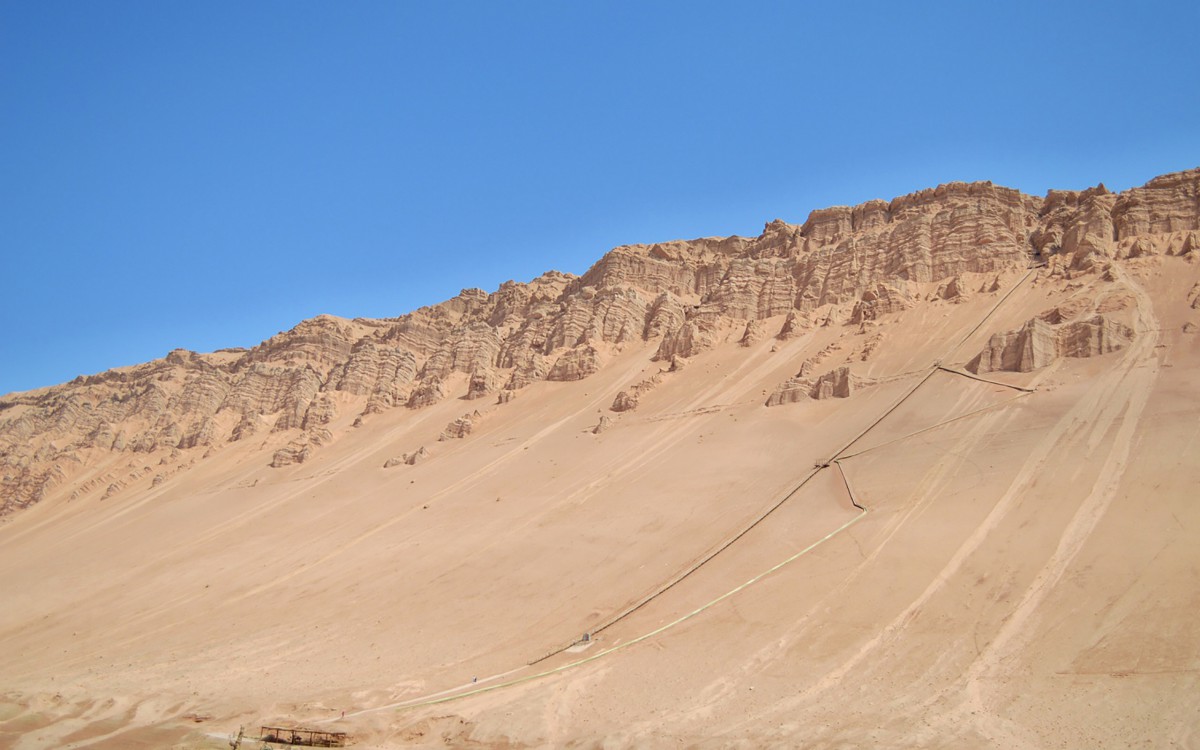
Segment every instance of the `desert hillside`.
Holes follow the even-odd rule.
[[[228,733],[269,723],[348,732],[357,747],[1197,747],[1200,730],[1200,254],[1200,169],[1163,176],[1120,194],[1098,187],[1037,197],[987,183],[952,183],[890,200],[813,211],[801,225],[772,220],[758,237],[707,238],[614,248],[581,276],[552,272],[387,319],[314,318],[249,350],[173,351],[162,359],[0,399],[0,748],[223,748]]]

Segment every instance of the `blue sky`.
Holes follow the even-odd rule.
[[[1049,188],[1130,187],[1161,173],[1200,166],[1200,61],[1194,41],[1200,10],[1196,2],[815,3],[603,2],[73,2],[1,0],[0,10],[0,393],[49,385],[84,374],[161,357],[175,346],[198,350],[252,345],[313,315],[392,317],[474,286],[490,289],[552,269],[580,273],[613,245],[720,234],[755,235],[773,217],[800,223],[813,208],[897,195],[951,180],[987,179],[1040,195]]]

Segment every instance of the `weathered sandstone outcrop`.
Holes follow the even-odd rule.
[[[565,352],[557,359],[545,379],[552,381],[572,381],[584,379],[599,370],[601,366],[601,356],[597,349],[590,345],[583,345]]]
[[[815,379],[798,375],[780,384],[767,400],[765,406],[774,406],[806,400],[821,400],[831,398],[849,398],[854,390],[869,383],[854,376],[846,365],[825,373]]]
[[[385,469],[403,465],[414,465],[424,460],[430,456],[428,452],[423,446],[416,451],[405,453],[400,456],[390,458],[382,465]]]
[[[314,446],[308,440],[298,440],[291,443],[287,446],[276,451],[273,456],[270,465],[273,468],[279,468],[293,464],[303,463],[310,457]]]
[[[761,340],[765,335],[762,324],[757,319],[747,321],[742,336],[739,340],[739,346],[748,347]]]
[[[1123,324],[1099,314],[1087,320],[1056,325],[1043,317],[1056,318],[1058,313],[1056,309],[1053,315],[1031,318],[1021,329],[993,335],[986,346],[965,368],[979,374],[998,370],[1028,372],[1047,366],[1060,357],[1091,357],[1119,350],[1128,345],[1133,337],[1133,331]]]
[[[280,465],[301,461],[340,431],[339,409],[362,418],[406,405],[416,409],[453,397],[479,398],[495,394],[501,404],[534,381],[583,379],[605,365],[602,351],[644,343],[655,348],[655,359],[678,363],[728,341],[753,342],[764,334],[759,320],[786,315],[778,339],[797,337],[819,321],[835,327],[850,322],[864,331],[878,318],[932,300],[963,301],[974,292],[994,292],[1031,262],[1046,263],[1049,279],[1091,274],[1120,281],[1112,263],[1163,255],[1200,259],[1200,169],[1150,179],[1146,185],[1116,195],[1102,186],[1080,191],[1052,191],[1043,199],[987,183],[952,183],[893,199],[812,211],[804,222],[769,221],[757,237],[704,238],[618,247],[602,257],[581,277],[551,271],[526,283],[507,281],[493,292],[467,288],[451,299],[391,319],[375,320],[317,316],[252,347],[201,354],[178,349],[159,360],[74,379],[70,383],[0,398],[0,514],[33,504],[107,455],[140,453],[152,462],[177,450],[195,455],[236,442],[239,450],[258,449],[260,438],[288,445],[270,460]],[[1077,304],[1065,300],[1058,311],[992,340],[974,367],[1031,369],[1057,356],[1084,356],[1125,346],[1132,334],[1110,314],[1132,303],[1114,282],[1114,292]],[[812,380],[816,368],[829,367],[818,354],[803,366],[797,378]],[[817,390],[834,394],[844,389],[836,378]],[[862,359],[879,343],[874,335],[862,345]],[[784,390],[811,394],[815,381]],[[639,394],[629,390],[622,405],[635,406]],[[1191,294],[1187,304],[1200,306],[1200,294]]]
[[[440,380],[432,379],[423,382],[413,391],[406,405],[412,409],[416,409],[431,405],[443,399],[445,395]]]
[[[474,420],[480,416],[478,410],[477,412],[464,414],[451,422],[445,427],[439,437],[439,441],[443,441],[464,438],[472,432],[474,427]]]
[[[787,314],[783,323],[779,331],[776,335],[777,339],[783,341],[794,338],[802,333],[808,321],[802,318],[798,315],[796,310],[790,310]]]
[[[416,358],[412,352],[384,344],[373,336],[362,339],[355,344],[347,361],[333,370],[330,375],[330,386],[332,390],[344,391],[356,395],[370,395],[378,393],[395,394],[415,378],[417,370]]]
[[[469,381],[468,390],[465,396],[466,400],[471,400],[481,398],[489,395],[495,391],[498,385],[495,372],[489,368],[483,368],[475,371],[471,376]]]
[[[852,311],[849,323],[858,324],[868,320],[874,320],[884,315],[902,311],[911,308],[913,303],[909,295],[895,287],[881,283],[872,288],[864,291]]]
[[[636,408],[642,396],[654,389],[662,382],[662,375],[657,373],[639,382],[627,389],[619,391],[609,409],[615,412],[631,411]]]
[[[723,316],[718,308],[711,306],[696,306],[687,310],[685,321],[676,329],[667,332],[663,337],[653,358],[655,361],[670,360],[677,357],[690,358],[710,349],[716,345],[723,322]]]

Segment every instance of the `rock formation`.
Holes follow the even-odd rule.
[[[1133,331],[1128,326],[1102,315],[1097,315],[1089,319],[1056,325],[1045,318],[1058,318],[1058,311],[1052,309],[1050,317],[1045,313],[1029,320],[1021,329],[993,335],[984,349],[965,366],[971,372],[984,373],[998,370],[1028,372],[1045,367],[1059,357],[1092,357],[1125,348],[1133,338]]]
[[[878,283],[873,288],[863,291],[859,300],[854,304],[849,323],[854,324],[859,324],[865,321],[874,320],[884,315],[899,312],[912,307],[911,298],[904,292],[888,284]]]
[[[430,454],[424,446],[413,452],[404,454],[402,458],[405,465],[415,465],[429,458]]]
[[[469,413],[461,416],[450,422],[444,429],[439,437],[440,441],[464,438],[470,434],[474,427],[474,419],[480,417],[479,412],[474,412],[474,414]]]
[[[572,381],[584,379],[599,370],[601,365],[601,357],[597,349],[590,345],[582,345],[564,352],[555,362],[546,376],[547,381]]]
[[[657,360],[679,362],[739,338],[748,344],[763,335],[764,319],[784,316],[777,338],[794,338],[815,322],[863,325],[930,300],[966,301],[972,291],[993,292],[1032,261],[1046,264],[1045,278],[1070,280],[1084,273],[1115,278],[1112,262],[1147,262],[1164,255],[1195,259],[1200,253],[1200,169],[1155,178],[1144,185],[1116,195],[1102,186],[1080,191],[1052,191],[1042,199],[988,183],[952,183],[893,199],[814,211],[800,224],[771,220],[757,237],[705,238],[619,247],[604,255],[581,277],[551,271],[527,283],[506,282],[493,292],[467,288],[451,300],[380,321],[317,316],[250,349],[229,349],[205,354],[176,349],[157,361],[77,378],[67,384],[0,397],[0,514],[29,506],[107,456],[185,452],[184,463],[230,442],[271,451],[273,466],[301,462],[352,423],[406,405],[417,410],[452,397],[481,398],[495,393],[500,404],[536,381],[577,381],[600,370],[611,352],[630,345],[646,345]],[[1133,334],[1110,313],[1129,303],[1116,296],[1084,312],[1065,310],[994,338],[972,365],[979,371],[1036,368],[1058,356],[1088,356],[1123,347]],[[836,395],[850,382],[835,379],[817,390]],[[815,381],[780,390],[789,394],[818,386]],[[815,361],[802,368],[797,378],[812,380]],[[1200,306],[1200,294],[1192,293],[1188,304]],[[625,406],[637,403],[629,391]]]
[[[779,340],[784,341],[797,337],[802,331],[804,326],[804,322],[797,313],[797,310],[789,310],[781,327],[775,337]]]
[[[662,375],[656,374],[639,382],[627,389],[619,391],[609,409],[615,412],[631,411],[636,408],[642,396],[652,390],[662,382]]]
[[[467,392],[464,398],[470,400],[485,397],[495,391],[497,384],[495,373],[491,368],[484,368],[476,371],[471,375]]]
[[[759,341],[764,337],[764,333],[762,325],[757,319],[747,321],[742,337],[738,343],[744,347],[748,347]]]
[[[848,398],[858,388],[869,383],[853,375],[848,367],[842,366],[825,373],[814,379],[798,375],[779,385],[766,402],[765,406],[774,406],[806,400],[821,400],[831,398]]]

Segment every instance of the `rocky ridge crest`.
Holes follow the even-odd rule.
[[[123,455],[137,471],[153,457],[177,469],[233,441],[275,442],[274,465],[300,463],[345,428],[395,408],[420,408],[453,396],[476,398],[497,394],[502,404],[536,381],[584,379],[604,366],[608,354],[625,346],[657,344],[654,359],[680,362],[722,342],[734,328],[747,344],[765,335],[758,321],[785,315],[778,339],[791,338],[810,325],[866,325],[929,300],[956,301],[972,293],[964,278],[989,277],[1044,262],[1050,275],[1099,274],[1110,260],[1166,254],[1195,258],[1200,250],[1200,169],[1156,177],[1142,187],[1115,194],[1100,186],[1082,191],[1052,191],[1042,199],[988,183],[952,183],[893,199],[813,211],[801,225],[771,220],[758,237],[708,238],[619,247],[606,254],[581,277],[552,271],[526,283],[508,281],[492,293],[469,288],[450,300],[391,319],[346,319],[319,315],[248,350],[234,349],[202,354],[179,349],[156,361],[77,378],[66,384],[0,397],[0,515],[30,505],[105,456]],[[1040,320],[999,339],[973,364],[980,369],[1036,366],[1039,357],[1118,346],[1127,333],[1101,319],[1054,323]],[[779,401],[812,396],[816,373],[802,372]],[[816,391],[838,396],[851,381],[835,375]],[[632,388],[624,407],[637,406]]]

